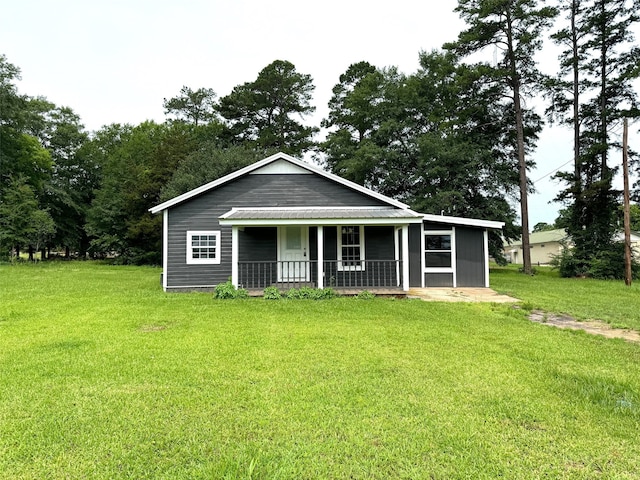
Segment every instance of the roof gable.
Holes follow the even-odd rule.
[[[151,213],[155,214],[223,185],[247,174],[296,174],[305,173],[318,175],[395,207],[406,209],[408,205],[381,194],[373,191],[355,183],[311,165],[284,153],[277,153],[253,164],[185,193],[149,209]]]

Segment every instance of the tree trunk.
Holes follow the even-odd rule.
[[[629,178],[628,163],[628,121],[625,117],[623,128],[623,164],[624,204],[624,228],[625,262],[625,284],[630,287],[632,283],[632,251],[631,247],[630,208]]]
[[[606,92],[608,60],[607,57],[608,52],[606,36],[606,11],[605,0],[600,0],[601,18],[600,32],[601,36],[601,58],[600,99],[601,117],[600,121],[601,133],[601,145],[602,149],[601,156],[601,180],[605,180],[608,176],[607,167],[607,149],[608,145],[607,136],[608,127],[607,106]]]
[[[29,245],[28,250],[28,260],[30,261],[34,261],[34,249],[32,245]]]
[[[507,52],[511,77],[516,125],[518,165],[519,171],[520,197],[522,231],[523,265],[523,273],[532,275],[531,257],[529,237],[528,196],[528,191],[527,168],[525,155],[524,122],[520,93],[520,78],[517,69],[515,54],[513,47],[513,33],[510,13],[507,11]]]
[[[576,23],[578,12],[579,0],[573,0],[572,4],[571,19],[572,52],[573,84],[573,115],[574,137],[574,167],[576,198],[581,194],[582,186],[580,156],[580,127],[579,104],[580,91],[579,88],[579,56],[578,35]]]

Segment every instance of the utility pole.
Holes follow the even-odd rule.
[[[624,190],[624,236],[625,258],[625,285],[630,286],[632,282],[632,259],[630,235],[630,203],[629,182],[628,159],[628,119],[624,118],[623,135],[623,168]]]

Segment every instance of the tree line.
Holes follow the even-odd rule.
[[[219,99],[213,89],[184,87],[174,98],[164,99],[166,121],[108,125],[88,133],[72,109],[17,92],[20,69],[0,55],[0,254],[5,257],[27,251],[32,258],[37,252],[61,251],[65,256],[114,256],[126,263],[160,263],[162,219],[149,214],[148,208],[280,150],[298,157],[311,156],[331,172],[403,201],[420,211],[505,221],[504,237],[529,239],[527,196],[534,188],[526,174],[534,166],[530,156],[545,120],[567,125],[574,130],[574,171],[557,174],[565,186],[557,198],[565,203],[562,226],[573,237],[575,274],[587,272],[595,257],[614,248],[618,195],[611,184],[616,171],[611,156],[620,146],[615,132],[623,118],[638,118],[637,92],[633,85],[640,75],[638,47],[631,31],[638,22],[639,0],[573,0],[552,5],[538,0],[459,0],[457,10],[467,24],[456,40],[433,51],[420,53],[418,71],[407,75],[394,67],[380,68],[362,60],[349,66],[333,89],[328,114],[317,127],[305,121],[316,108],[312,105],[313,79],[286,60],[276,60],[262,69],[254,80],[239,85]],[[534,60],[548,39],[563,47],[555,75],[543,75]],[[490,240],[491,255],[501,260],[502,239],[495,233]],[[532,110],[530,100],[543,96],[549,101],[544,115]],[[478,53],[490,51],[493,62],[475,61]],[[321,126],[327,136],[317,141]]]

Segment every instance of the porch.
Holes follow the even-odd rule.
[[[263,289],[269,286],[277,286],[283,290],[305,286],[316,288],[330,287],[339,290],[361,290],[405,292],[409,289],[409,223],[421,223],[421,216],[409,210],[377,207],[321,208],[266,208],[234,209],[220,217],[220,224],[231,226],[232,284],[251,290]]]
[[[402,279],[403,260],[362,260],[358,262],[357,268],[345,269],[342,261],[332,260],[324,260],[321,265],[317,260],[300,261],[296,260],[286,260],[284,261],[238,261],[238,286],[250,290],[262,290],[269,286],[275,286],[282,290],[307,286],[314,288],[331,288],[345,292],[367,290],[392,293],[393,292],[403,292]]]

